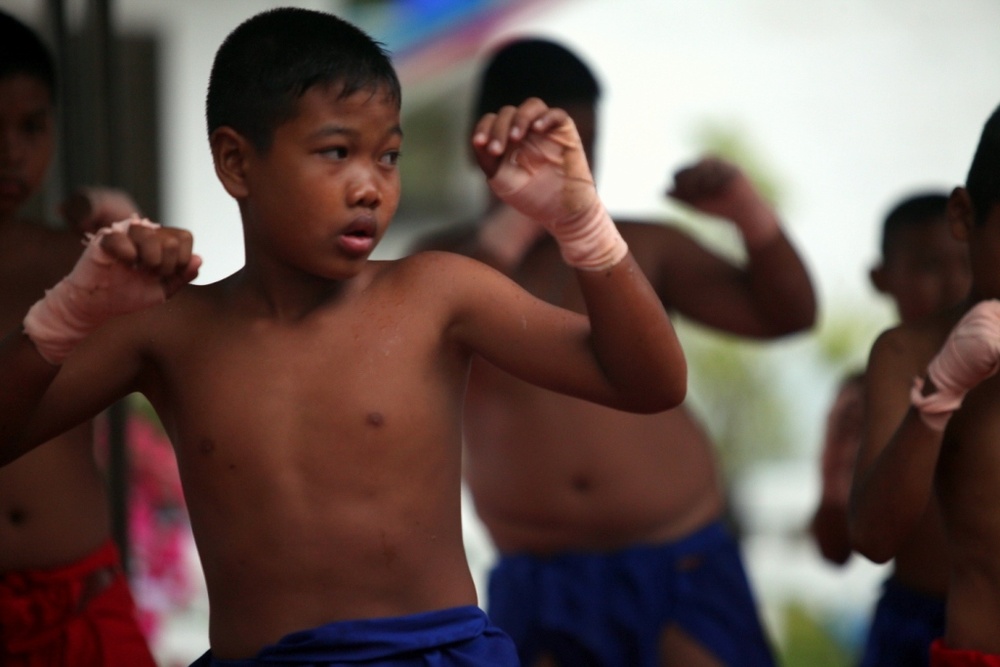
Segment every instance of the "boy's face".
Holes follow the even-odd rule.
[[[53,101],[48,87],[35,77],[23,73],[0,78],[0,221],[14,217],[28,199],[42,187],[53,155],[55,140]]]
[[[888,253],[882,265],[872,270],[872,281],[876,288],[894,300],[901,322],[912,322],[956,304],[968,295],[971,279],[967,246],[952,236],[944,217],[938,220],[896,230]]]
[[[401,187],[397,163],[402,141],[399,107],[381,90],[363,90],[339,100],[337,87],[314,86],[299,99],[297,116],[276,128],[270,148],[264,154],[250,150],[245,167],[246,196],[242,200],[248,249],[311,274],[332,279],[346,279],[358,273],[386,230],[398,206]]]
[[[975,297],[979,299],[1000,299],[1000,203],[994,203],[982,222],[975,223],[974,212],[970,202],[964,224],[968,240],[968,249],[974,277],[974,287]]]

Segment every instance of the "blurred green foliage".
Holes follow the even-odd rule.
[[[793,604],[787,607],[785,614],[786,632],[785,641],[781,647],[778,662],[781,667],[847,667],[853,664],[853,657],[829,635],[802,606]]]

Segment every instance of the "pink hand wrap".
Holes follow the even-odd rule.
[[[943,431],[953,412],[960,407],[967,392],[997,372],[1000,367],[1000,300],[987,300],[979,303],[964,315],[952,331],[942,348],[929,364],[927,374],[935,388],[934,394],[922,395],[924,384],[921,378],[915,378],[911,393],[911,402],[919,411],[924,422],[934,430]]]
[[[495,194],[511,206],[543,225],[556,240],[566,263],[576,268],[588,270],[604,270],[620,262],[628,252],[627,246],[599,199],[573,125],[544,136],[531,132],[500,166],[489,182]],[[571,175],[570,170],[587,175],[583,177]]]
[[[134,270],[111,257],[101,248],[100,241],[104,236],[114,233],[126,233],[131,224],[155,228],[160,226],[145,219],[133,218],[112,224],[87,237],[85,250],[71,272],[32,306],[23,322],[24,331],[34,343],[42,357],[53,364],[61,364],[79,342],[111,317],[135,311],[165,301],[165,292],[157,276]]]

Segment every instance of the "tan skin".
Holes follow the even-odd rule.
[[[216,658],[246,657],[290,632],[344,619],[396,616],[477,602],[462,543],[460,510],[461,408],[471,356],[478,354],[528,381],[625,409],[656,413],[683,400],[687,375],[683,355],[664,310],[630,256],[606,271],[576,273],[589,305],[590,319],[536,300],[500,273],[460,256],[433,252],[395,262],[368,261],[368,255],[393,217],[401,190],[396,160],[402,139],[398,106],[379,89],[339,98],[337,87],[312,87],[299,99],[297,116],[276,128],[271,149],[261,154],[232,128],[219,128],[211,138],[217,174],[242,211],[247,258],[245,268],[215,284],[181,288],[167,303],[110,321],[78,347],[59,371],[44,364],[26,336],[13,335],[0,350],[0,375],[19,378],[21,392],[0,392],[3,461],[131,391],[142,391],[156,408],[174,444],[210,599],[210,642]],[[527,132],[576,134],[565,113],[531,100],[482,119],[476,155],[487,176]],[[110,235],[107,250],[165,278],[170,293],[194,274],[189,236],[177,230],[132,228],[128,236]],[[578,147],[565,154],[570,175],[590,179]]]
[[[589,403],[527,384],[480,358],[474,363],[465,410],[466,459],[464,471],[478,513],[498,549],[504,553],[549,554],[562,551],[607,551],[638,544],[655,544],[680,538],[722,517],[724,493],[710,437],[684,406],[653,415],[637,415]],[[771,338],[805,329],[813,323],[815,302],[810,280],[798,254],[782,232],[763,246],[748,249],[748,264],[739,267],[714,254],[675,227],[619,221],[619,229],[666,309],[717,329],[757,338]],[[529,292],[550,303],[579,312],[585,308],[582,297],[552,240],[545,238],[521,250],[522,260],[505,266],[478,241],[478,228],[449,230],[418,242],[418,249],[436,248],[469,254],[503,269]],[[677,199],[703,211],[726,218],[774,214],[738,169],[721,161],[709,158],[678,174],[672,192]],[[662,642],[663,664],[716,665],[718,661],[677,627],[666,628]],[[594,137],[594,109],[588,105],[568,107],[585,136]],[[546,656],[538,665],[555,664]],[[487,216],[500,206],[495,200]]]
[[[942,433],[929,428],[907,401],[912,377],[925,376],[926,368],[964,312],[979,300],[1000,297],[1000,285],[995,270],[1000,254],[1000,206],[994,206],[983,223],[975,225],[971,202],[964,188],[957,188],[949,201],[949,218],[956,236],[968,242],[973,281],[970,298],[955,308],[914,324],[904,324],[881,335],[872,350],[868,373],[868,418],[851,496],[851,533],[858,551],[881,563],[896,555],[897,572],[903,565],[898,554],[916,544],[929,514],[938,515],[943,522],[945,541],[928,545],[943,562],[951,562],[945,573],[947,604],[945,643],[950,647],[1000,654],[1000,641],[995,630],[1000,623],[1000,563],[995,556],[1000,545],[995,508],[1000,500],[1000,453],[991,445],[1000,429],[997,406],[1000,396],[1000,381],[992,377],[971,390]],[[876,407],[873,397],[883,397]]]
[[[110,537],[110,524],[105,483],[93,458],[90,423],[84,423],[52,438],[50,442],[0,470],[0,574],[16,570],[57,567],[75,561],[88,554]],[[18,74],[0,78],[0,287],[0,326],[6,331],[18,325],[28,307],[71,268],[83,249],[78,234],[51,229],[18,216],[27,201],[43,187],[55,146],[55,122],[51,96],[47,86],[32,76]]]
[[[901,323],[912,324],[955,305],[967,298],[971,282],[967,246],[952,235],[947,220],[943,218],[897,230],[884,260],[871,270],[873,287],[893,301]],[[821,502],[812,524],[812,530],[824,556],[833,563],[844,564],[852,552],[848,525],[848,505],[855,464],[864,430],[864,374],[843,385],[830,411],[823,451],[823,489]],[[928,545],[942,545],[945,539],[939,518],[932,511],[912,539],[897,554],[893,576],[912,588],[943,597],[947,583],[946,568],[941,547],[931,549]],[[892,401],[884,396],[872,396],[869,403],[883,417],[900,419],[907,408],[907,401]]]

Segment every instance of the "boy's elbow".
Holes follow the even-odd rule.
[[[882,564],[891,560],[895,556],[896,546],[892,541],[892,536],[884,527],[872,526],[866,526],[856,519],[852,519],[850,523],[850,539],[853,549],[874,563]]]
[[[687,390],[687,378],[685,372],[682,377],[671,383],[670,391],[665,394],[665,405],[659,411],[672,409],[682,404],[686,398]]]
[[[869,560],[877,564],[884,564],[890,561],[894,555],[893,550],[884,545],[880,544],[876,541],[869,542],[864,540],[852,540],[855,550]]]
[[[794,333],[801,333],[813,329],[817,322],[817,309],[815,300],[812,300],[808,307],[804,308],[793,323]]]
[[[815,327],[817,319],[817,311],[815,301],[811,300],[799,307],[785,309],[781,314],[781,319],[773,323],[774,327],[770,333],[770,337],[776,338],[782,336],[787,336],[807,332]]]
[[[682,372],[673,372],[666,381],[661,384],[658,392],[643,392],[637,396],[632,406],[631,411],[644,414],[653,414],[676,408],[685,401],[687,390],[687,375],[686,365]]]

